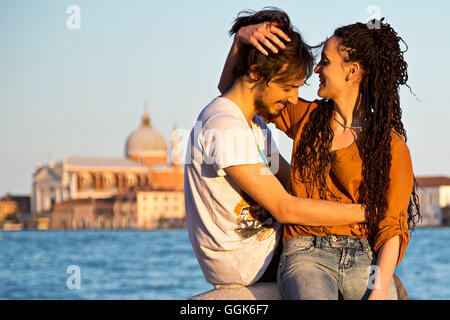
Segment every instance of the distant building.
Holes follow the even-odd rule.
[[[18,209],[17,203],[14,200],[13,201],[9,195],[7,195],[1,199],[0,200],[0,224],[9,216],[13,214],[17,213]]]
[[[421,211],[423,218],[421,222],[417,226],[433,226],[448,225],[449,218],[448,215],[450,203],[450,178],[441,176],[439,177],[419,177],[416,179],[419,187],[418,192],[421,207]]]
[[[72,199],[102,199],[109,198],[135,185],[147,185],[151,184],[152,175],[149,168],[127,159],[90,158],[66,157],[63,161],[55,164],[39,168],[34,175],[33,179],[32,202],[32,213],[38,213],[50,210],[58,203]]]
[[[9,224],[14,223],[21,221],[23,222],[27,222],[31,219],[30,210],[30,196],[22,196],[6,194],[4,197],[0,198],[0,228],[4,223],[8,222]],[[10,221],[4,221],[8,219]]]
[[[111,208],[110,226],[138,228],[137,213],[151,215],[135,209],[126,213],[122,210],[125,205],[123,199],[128,199],[127,194],[134,193],[132,197],[136,198],[136,190],[144,188],[154,193],[161,192],[165,194],[172,193],[176,195],[183,191],[184,171],[179,161],[181,154],[180,140],[176,134],[172,134],[171,145],[171,160],[169,164],[167,146],[164,136],[154,129],[151,124],[149,115],[146,111],[142,118],[140,127],[128,136],[125,146],[125,158],[64,157],[62,161],[56,163],[51,160],[43,167],[38,160],[36,171],[33,175],[33,183],[31,195],[31,212],[37,216],[48,211],[55,215],[49,222],[50,226],[56,227],[78,226],[77,222],[69,222],[62,217],[69,219],[70,215],[64,216],[63,211],[73,211],[73,218],[84,222],[84,226],[93,227],[99,217],[95,215],[102,201],[92,201],[101,200],[109,201]],[[167,196],[168,201],[174,197]],[[133,207],[137,205],[135,199]],[[85,216],[80,212],[86,212]],[[177,211],[176,215],[182,214]]]
[[[116,196],[113,209],[114,215],[114,222],[113,224],[116,229],[138,229],[137,219],[136,200],[136,192],[132,189],[128,190],[130,191],[120,193]]]
[[[50,229],[108,229],[113,227],[113,211],[114,199],[80,199],[76,200],[69,200],[58,203],[54,207],[50,219]]]
[[[445,226],[450,226],[450,207],[448,204],[446,207],[442,208],[442,225]]]
[[[164,228],[185,227],[184,191],[149,190],[137,192],[137,201],[136,205],[137,213],[137,225],[139,229],[149,229]]]
[[[74,199],[61,202],[56,204],[49,215],[43,215],[39,222],[44,222],[48,220],[48,225],[47,229],[146,229],[169,228],[185,227],[184,191],[155,190],[150,188],[139,188],[129,190],[107,199]]]

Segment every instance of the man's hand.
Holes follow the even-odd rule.
[[[243,27],[239,29],[235,36],[235,40],[237,40],[239,45],[246,44],[251,44],[263,54],[267,56],[268,54],[267,50],[261,45],[264,45],[268,49],[275,53],[278,53],[278,48],[285,49],[286,47],[279,37],[283,39],[288,42],[292,41],[282,30],[277,27],[279,25],[276,23],[264,22],[255,25],[251,25]]]

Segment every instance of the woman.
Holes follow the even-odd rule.
[[[408,228],[412,230],[420,214],[410,156],[406,141],[406,132],[402,122],[398,88],[407,82],[407,67],[399,44],[402,40],[391,26],[380,21],[380,29],[370,28],[365,24],[357,23],[336,29],[333,36],[326,41],[320,61],[314,71],[319,75],[320,83],[318,94],[323,99],[309,103],[305,101],[285,107],[281,116],[274,120],[276,126],[294,140],[289,187],[291,193],[296,196],[363,204],[366,209],[366,228],[355,228],[351,226],[329,226],[315,227],[299,225],[285,225],[283,254],[280,259],[278,279],[282,297],[289,299],[396,299],[397,295],[392,277],[396,267],[403,257],[409,238]],[[252,44],[264,54],[270,54],[261,45],[274,52],[283,47],[281,39],[288,40],[274,25],[261,24],[242,28],[236,35],[235,42],[225,65],[219,88],[222,92],[232,83],[233,57],[241,45]]]

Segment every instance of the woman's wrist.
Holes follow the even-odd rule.
[[[242,36],[241,32],[241,28],[235,35],[234,37],[233,46],[235,48],[238,50],[240,50],[243,46],[244,45]]]
[[[387,296],[387,290],[379,289],[372,289],[372,290],[370,294],[368,299],[371,300],[385,300]]]

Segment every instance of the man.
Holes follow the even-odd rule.
[[[346,225],[365,221],[362,206],[321,200],[296,198],[288,194],[283,186],[287,183],[290,168],[288,163],[280,156],[269,129],[257,113],[261,113],[273,117],[277,117],[288,103],[296,104],[298,97],[298,88],[312,72],[313,59],[309,48],[294,30],[286,13],[278,10],[264,10],[237,18],[231,32],[233,33],[241,27],[267,21],[274,23],[290,38],[283,51],[277,54],[264,55],[252,46],[241,47],[234,63],[233,73],[236,79],[230,89],[223,95],[216,98],[202,110],[190,135],[187,149],[185,169],[185,198],[186,216],[190,240],[206,280],[215,286],[250,286],[263,277],[275,281],[272,269],[267,270],[280,239],[281,223],[294,223],[308,225]],[[272,278],[268,277],[266,272],[272,272]]]

